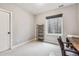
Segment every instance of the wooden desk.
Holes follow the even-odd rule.
[[[79,38],[72,38],[70,41],[75,49],[79,52]]]

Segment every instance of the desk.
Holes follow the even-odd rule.
[[[79,38],[72,37],[72,39],[70,41],[75,49],[79,52]]]

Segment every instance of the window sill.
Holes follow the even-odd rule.
[[[46,34],[49,35],[60,36],[64,35],[62,34]]]

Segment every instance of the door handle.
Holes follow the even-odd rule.
[[[8,34],[11,34],[11,32],[8,32]]]

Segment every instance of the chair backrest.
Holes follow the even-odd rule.
[[[69,39],[68,38],[67,36],[66,38],[66,42],[70,43]],[[66,44],[66,47],[69,47],[70,44]]]
[[[66,53],[64,49],[64,44],[63,44],[61,36],[60,35],[58,39],[57,39],[59,43],[61,50],[62,56],[66,56]]]

